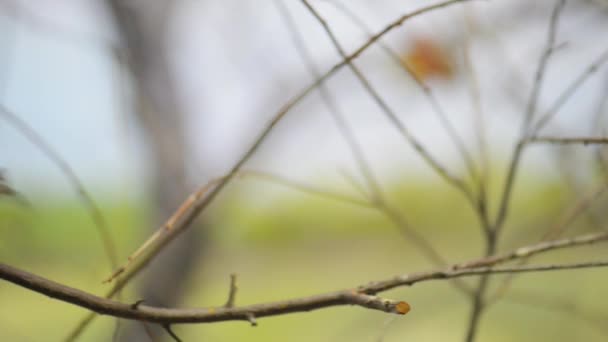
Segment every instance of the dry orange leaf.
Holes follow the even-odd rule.
[[[429,38],[415,38],[411,47],[402,57],[402,62],[419,80],[424,81],[433,78],[450,79],[454,73],[454,69],[451,58],[447,51],[437,42]]]

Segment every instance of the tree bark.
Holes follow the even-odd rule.
[[[122,52],[125,56],[128,69],[131,73],[134,90],[134,113],[143,133],[150,163],[148,169],[152,177],[150,186],[153,190],[153,223],[149,227],[157,227],[170,216],[193,188],[187,181],[187,168],[191,155],[185,132],[185,114],[176,96],[175,80],[171,71],[168,56],[170,45],[167,34],[173,11],[178,1],[141,1],[107,0],[107,4],[115,21],[118,33],[122,41]],[[177,305],[184,291],[184,285],[202,246],[201,228],[189,230],[170,245],[148,269],[141,284],[141,298],[151,305],[171,307]],[[120,341],[149,341],[149,337],[141,325],[130,324],[126,330],[120,334]],[[151,330],[154,335],[163,335],[162,330],[158,327]]]

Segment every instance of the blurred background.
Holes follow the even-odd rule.
[[[0,184],[19,194],[0,197],[0,259],[6,263],[92,293],[103,294],[109,286],[100,283],[113,269],[86,201],[47,150],[64,160],[96,203],[114,240],[115,259],[123,261],[199,186],[226,173],[283,105],[341,59],[323,29],[300,1],[240,1],[0,0],[0,20]],[[383,211],[366,203],[365,178],[327,103],[339,109],[389,202],[409,223],[410,229],[427,239],[444,259],[452,263],[482,256],[485,248],[478,218],[464,196],[433,171],[386,117],[347,67],[328,80],[323,93],[314,91],[288,113],[244,168],[246,174],[231,183],[188,231],[123,292],[122,300],[170,306],[220,306],[226,301],[230,273],[238,274],[237,306],[310,295],[436,267]],[[412,134],[449,172],[475,184],[458,148],[417,79],[428,87],[485,179],[490,209],[496,211],[512,152],[517,141],[541,55],[545,49],[553,1],[478,1],[452,6],[414,18],[362,54],[355,63]],[[405,318],[355,307],[339,307],[260,320],[256,329],[243,322],[174,326],[175,332],[186,341],[462,341],[470,310],[470,301],[447,282],[437,281],[386,292],[385,297],[407,300],[414,308]],[[499,250],[504,251],[539,241],[550,227],[561,224],[581,201],[588,201],[563,236],[606,229],[604,152],[597,146],[532,145],[525,152]],[[605,341],[608,337],[605,270],[597,269],[517,276],[507,291],[497,292],[506,276],[494,276],[489,294],[500,293],[482,318],[478,341]],[[561,13],[555,45],[539,94],[538,116],[550,108],[579,76],[587,75],[540,134],[559,137],[605,136],[608,74],[602,66],[608,46],[608,1],[570,0]],[[0,281],[0,341],[52,341],[65,339],[86,311]],[[353,51],[396,18],[433,2],[313,0],[312,4],[327,21],[348,53]],[[168,339],[164,331],[99,316],[78,340],[85,341],[143,341]],[[553,262],[588,260],[606,255],[604,246],[549,253],[537,261]],[[323,191],[301,191],[301,185]]]

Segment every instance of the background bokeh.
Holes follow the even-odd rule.
[[[316,294],[434,267],[378,210],[300,191],[277,180],[282,177],[318,188],[361,198],[349,177],[363,183],[357,166],[318,93],[312,93],[286,116],[244,169],[265,172],[273,177],[242,177],[232,182],[203,214],[204,242],[184,279],[171,279],[180,290],[180,306],[221,306],[226,300],[230,273],[239,274],[238,304],[250,304]],[[156,158],[138,113],[137,76],[119,51],[124,39],[105,1],[51,1],[0,0],[0,103],[38,132],[69,163],[101,209],[114,238],[120,261],[138,247],[166,215],[157,210],[158,176],[151,161]],[[172,90],[182,112],[180,120],[186,149],[171,152],[184,155],[184,181],[191,190],[226,172],[283,104],[313,80],[296,48],[276,1],[181,1],[175,1],[163,38],[167,68],[174,81]],[[477,82],[487,148],[489,201],[495,211],[546,36],[554,0],[473,2],[444,9],[411,20],[383,40],[430,86],[468,148],[477,153],[479,128],[470,87],[473,78]],[[101,283],[111,270],[95,227],[75,190],[60,169],[14,127],[0,119],[0,165],[7,182],[26,202],[8,196],[0,197],[0,261],[92,293],[103,294],[108,286]],[[407,218],[414,230],[432,242],[445,259],[456,262],[481,256],[484,250],[478,219],[463,197],[435,174],[395,130],[346,68],[326,84],[352,127],[390,202]],[[186,341],[462,341],[471,303],[445,281],[435,281],[386,292],[387,297],[406,300],[414,307],[407,316],[397,317],[357,307],[339,307],[260,320],[256,329],[243,322],[175,326],[174,331]],[[483,315],[478,341],[604,341],[608,337],[605,269],[520,275],[508,292]],[[607,179],[596,159],[604,152],[596,146],[537,145],[526,152],[516,184],[512,209],[498,250],[504,251],[539,241],[546,229],[564,217],[570,208]],[[356,63],[421,143],[455,174],[467,173],[457,150],[412,78],[379,47],[372,47]],[[538,106],[545,109],[608,45],[608,1],[567,1],[557,33],[558,47],[549,63]],[[86,311],[0,281],[0,341],[55,341],[64,338]],[[573,94],[542,134],[557,136],[604,136],[608,73],[600,67]],[[300,2],[284,2],[321,72],[341,61],[322,29]],[[382,0],[340,2],[363,19],[375,33],[397,17],[431,2]],[[368,38],[331,0],[312,1],[350,52]],[[605,229],[607,203],[601,196],[569,227],[566,236]],[[605,255],[605,245],[549,253],[533,260],[546,263],[597,259]],[[79,340],[110,341],[116,329],[116,320],[100,316]],[[160,1],[130,1],[138,11],[151,11],[149,27],[154,28]],[[134,284],[121,297],[126,302],[142,298]],[[466,71],[465,52],[469,55],[475,76]],[[503,276],[495,276],[489,293],[498,287]],[[178,114],[165,112],[162,119],[170,121]],[[129,329],[121,320],[118,333]]]

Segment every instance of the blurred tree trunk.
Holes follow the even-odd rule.
[[[192,189],[187,182],[187,165],[191,156],[185,134],[185,115],[177,99],[174,80],[170,67],[168,58],[170,46],[168,39],[168,29],[177,1],[141,1],[107,0],[111,15],[113,15],[122,43],[122,51],[126,57],[126,62],[131,73],[134,88],[136,121],[140,124],[148,151],[152,181],[151,187],[154,195],[153,220],[152,228],[156,228],[162,224],[187,196]],[[147,269],[141,283],[141,296],[149,305],[175,306],[179,301],[183,292],[183,285],[201,249],[201,228],[197,227],[188,231],[170,245]],[[150,341],[141,324],[131,324],[120,335],[120,341]],[[156,327],[152,331],[154,335],[165,335]]]

